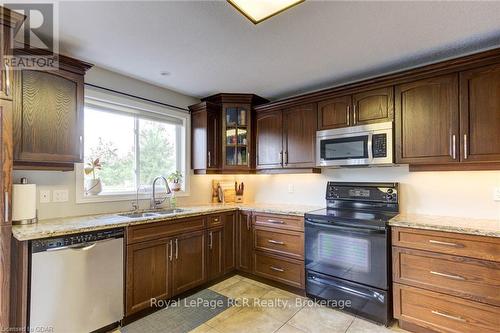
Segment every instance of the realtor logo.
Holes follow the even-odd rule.
[[[57,24],[56,20],[57,16],[57,3],[43,2],[8,2],[2,5],[27,17],[21,27],[11,41],[11,47],[13,50],[13,56],[7,57],[7,65],[16,70],[21,70],[25,69],[34,70],[45,70],[58,69],[58,53],[59,49]]]

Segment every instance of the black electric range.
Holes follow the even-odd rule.
[[[392,319],[392,312],[390,242],[390,229],[386,223],[399,212],[398,183],[350,183],[328,182],[326,192],[327,208],[310,212],[305,215],[305,241],[306,291],[309,296],[325,301],[327,305],[343,309],[388,326]]]

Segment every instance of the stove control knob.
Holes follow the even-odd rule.
[[[387,192],[388,194],[392,194],[393,193],[393,189],[388,189]]]
[[[386,199],[389,201],[393,199],[393,196],[391,194],[387,194],[389,195],[386,195]]]

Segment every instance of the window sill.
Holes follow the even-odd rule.
[[[122,194],[110,193],[102,193],[98,195],[89,195],[77,196],[76,201],[77,204],[93,203],[108,202],[131,201],[136,201],[136,193],[126,193]],[[147,193],[141,193],[138,198],[141,200],[151,200],[151,194]],[[176,197],[186,197],[191,194],[188,192],[180,191],[175,194]]]

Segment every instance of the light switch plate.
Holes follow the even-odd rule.
[[[39,199],[40,203],[50,203],[51,199],[51,191],[49,190],[40,190],[39,193]]]
[[[53,193],[53,202],[67,202],[69,198],[69,191],[66,189],[63,189],[59,190],[54,190]]]
[[[500,201],[500,187],[496,187],[494,190],[494,201]]]

